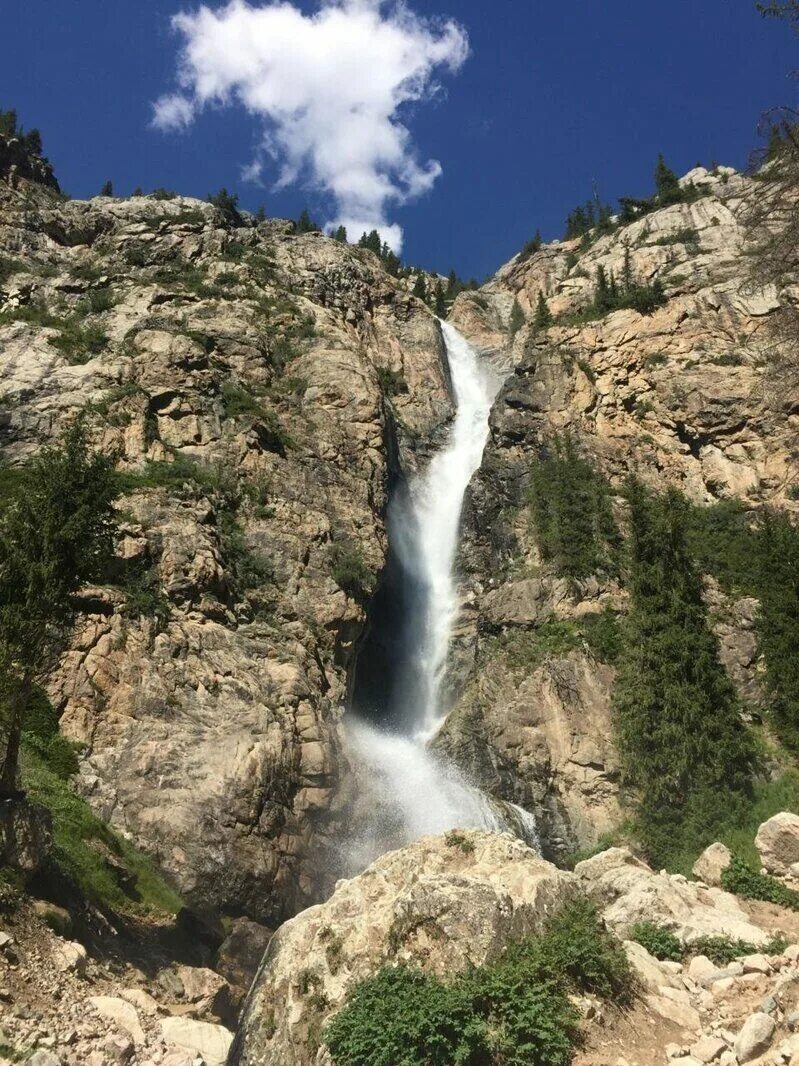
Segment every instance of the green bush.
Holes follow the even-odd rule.
[[[379,386],[384,395],[389,398],[399,395],[408,393],[409,389],[404,377],[400,371],[396,371],[388,367],[380,366],[376,371]]]
[[[151,565],[145,565],[133,569],[125,581],[125,591],[126,595],[125,614],[135,618],[152,618],[155,622],[156,632],[164,631],[171,617],[171,605],[163,590],[157,569]]]
[[[332,544],[330,551],[330,557],[333,578],[342,590],[349,596],[358,601],[363,601],[369,598],[374,590],[375,584],[374,576],[354,543],[339,543]]]
[[[553,917],[540,937],[530,937],[509,946],[497,960],[444,981],[406,966],[386,967],[357,985],[340,1012],[329,1022],[323,1037],[337,1066],[567,1066],[577,1041],[579,1016],[569,1000],[569,992],[590,992],[620,1004],[628,1004],[635,990],[634,980],[622,946],[602,927],[595,909],[585,900],[576,900]]]
[[[577,899],[563,908],[548,923],[540,945],[547,967],[551,972],[564,976],[572,986],[618,1004],[626,1004],[631,1000],[635,986],[628,961],[621,942],[606,930],[594,905],[587,900]]]
[[[701,937],[691,943],[687,949],[692,955],[703,955],[718,965],[723,966],[742,956],[754,953],[760,949],[747,942],[724,935]]]
[[[683,955],[683,947],[679,939],[667,928],[654,922],[646,921],[635,924],[630,931],[629,938],[643,946],[654,957],[661,960],[680,961]]]
[[[738,856],[733,856],[729,865],[721,872],[721,886],[728,891],[745,898],[766,901],[795,910],[799,910],[799,893],[787,887],[780,881],[773,877],[761,873]]]

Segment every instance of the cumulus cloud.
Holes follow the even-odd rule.
[[[232,0],[218,10],[205,6],[173,17],[172,24],[182,39],[178,67],[178,91],[161,97],[153,106],[153,125],[165,131],[186,129],[204,108],[238,103],[263,122],[263,138],[256,158],[242,172],[257,181],[270,163],[277,168],[277,188],[300,181],[333,197],[337,215],[327,225],[345,225],[352,239],[375,227],[395,251],[401,250],[402,230],[388,220],[391,205],[401,204],[428,191],[442,172],[438,161],[420,161],[406,123],[408,108],[441,92],[435,77],[439,71],[457,72],[469,53],[466,33],[455,21],[431,21],[417,16],[398,0],[327,0],[315,14],[307,15],[288,2],[255,5],[241,0]]]

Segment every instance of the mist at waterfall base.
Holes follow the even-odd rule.
[[[452,629],[460,607],[455,571],[461,515],[468,484],[480,465],[488,435],[490,410],[501,381],[450,323],[441,322],[456,410],[447,441],[410,485],[397,485],[388,514],[391,576],[383,610],[394,615],[394,628],[387,648],[374,645],[374,656],[385,661],[371,664],[368,715],[359,705],[345,720],[356,758],[359,792],[368,807],[368,814],[358,820],[348,843],[350,867],[359,869],[384,852],[425,835],[467,827],[512,831],[537,847],[534,816],[514,805],[497,801],[470,784],[452,761],[427,746],[443,722],[441,693]]]

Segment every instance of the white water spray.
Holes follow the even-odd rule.
[[[440,322],[448,358],[456,411],[448,440],[411,487],[408,496],[394,502],[390,516],[390,533],[394,549],[405,572],[422,594],[413,624],[418,627],[414,668],[417,683],[409,687],[414,705],[402,709],[402,733],[380,729],[358,720],[350,722],[350,732],[370,775],[376,801],[368,829],[353,845],[353,863],[360,866],[388,848],[430,833],[440,833],[453,828],[511,829],[532,844],[537,844],[534,817],[519,807],[491,799],[469,783],[452,763],[425,746],[444,720],[441,693],[452,629],[461,604],[454,572],[464,497],[472,476],[479,467],[489,431],[490,410],[500,384],[498,376],[482,362],[462,335],[450,323]]]

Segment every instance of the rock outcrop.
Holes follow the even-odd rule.
[[[441,837],[427,837],[403,849],[383,856],[357,877],[339,884],[330,899],[285,923],[272,940],[261,971],[249,996],[231,1057],[231,1066],[262,1066],[277,1062],[290,1066],[330,1063],[319,1042],[325,1022],[341,1004],[354,984],[385,964],[412,961],[441,976],[495,959],[510,939],[539,931],[548,916],[576,893],[576,878],[541,860],[534,852],[510,836],[466,831]]]
[[[150,852],[190,903],[273,924],[330,888],[336,875],[336,840],[349,788],[339,720],[353,658],[366,623],[366,606],[386,556],[385,508],[392,484],[414,463],[414,449],[442,426],[451,414],[439,326],[426,307],[385,271],[374,254],[313,234],[295,235],[292,223],[226,215],[211,204],[167,194],[66,202],[41,185],[0,186],[0,442],[3,461],[22,462],[82,413],[101,447],[117,454],[130,486],[120,503],[123,533],[118,548],[118,584],[85,591],[78,631],[47,687],[65,735],[85,746],[78,786],[98,814]]]

